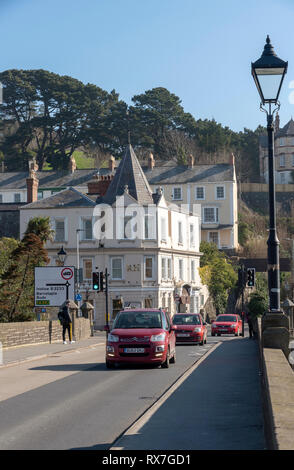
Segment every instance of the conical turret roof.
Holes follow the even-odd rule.
[[[117,169],[114,177],[102,201],[108,204],[113,204],[116,200],[116,198],[127,192],[131,196],[140,204],[143,205],[153,204],[152,191],[147,180],[131,144],[128,144],[124,155]]]

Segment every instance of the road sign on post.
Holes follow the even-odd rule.
[[[75,295],[74,267],[71,266],[63,267],[35,267],[35,307],[58,307],[64,303],[67,299],[74,299]]]

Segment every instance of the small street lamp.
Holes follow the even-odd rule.
[[[263,52],[261,56],[258,60],[251,64],[251,72],[261,99],[260,109],[267,114],[268,152],[269,200],[269,237],[267,242],[268,246],[268,279],[269,301],[269,311],[266,315],[267,319],[263,325],[263,329],[269,328],[268,335],[268,347],[281,347],[282,343],[286,348],[286,331],[281,332],[281,327],[288,328],[286,318],[280,307],[280,280],[279,257],[279,241],[277,237],[276,224],[275,177],[274,152],[274,135],[273,116],[275,112],[279,110],[280,104],[278,100],[282,84],[287,71],[288,63],[278,58],[271,44],[269,36],[267,36]],[[284,340],[278,337],[280,332],[284,336]],[[277,106],[272,111],[272,105]],[[266,343],[267,334],[264,339]],[[267,104],[268,109],[264,108]]]
[[[59,262],[61,266],[64,266],[65,260],[67,256],[67,255],[66,251],[63,249],[63,245],[58,253],[57,252]]]

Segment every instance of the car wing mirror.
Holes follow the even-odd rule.
[[[104,331],[109,332],[110,332],[110,328],[109,325],[104,325]]]

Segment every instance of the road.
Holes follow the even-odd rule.
[[[203,346],[183,345],[177,346],[177,363],[171,365],[169,369],[153,368],[145,366],[123,367],[113,370],[106,370],[104,363],[104,344],[83,350],[57,354],[38,360],[1,369],[0,374],[0,450],[32,449],[36,450],[69,449],[108,449],[112,447],[120,435],[136,421],[147,410],[194,364],[220,342],[233,341],[242,341],[242,338],[226,337],[216,338],[208,337],[208,344]]]

